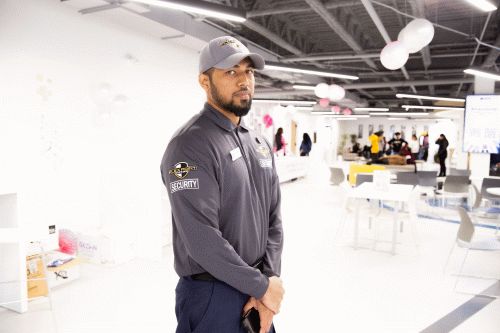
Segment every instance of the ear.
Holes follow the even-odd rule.
[[[204,89],[207,95],[210,89],[210,81],[208,75],[202,73],[200,74],[199,75],[199,82],[200,86]]]

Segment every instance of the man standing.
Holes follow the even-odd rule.
[[[399,154],[402,146],[404,145],[402,144],[408,144],[405,140],[401,138],[401,134],[400,132],[396,132],[395,135],[395,137],[391,139],[388,143],[389,144],[391,148],[392,154]]]
[[[225,333],[244,332],[240,322],[241,315],[252,307],[259,311],[261,332],[275,332],[271,320],[279,311],[284,292],[280,277],[283,237],[280,208],[280,189],[271,147],[263,137],[247,128],[242,119],[250,110],[254,89],[254,70],[264,68],[264,59],[259,55],[251,52],[235,38],[224,36],[210,41],[201,51],[199,63],[199,84],[206,91],[207,100],[202,111],[185,124],[172,138],[163,157],[161,165],[162,179],[168,191],[172,212],[175,270],[180,277],[176,290],[176,301],[177,333],[193,332],[208,333],[212,332]]]

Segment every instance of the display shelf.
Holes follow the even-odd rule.
[[[21,313],[27,311],[27,290],[26,261],[25,246],[21,236],[21,229],[18,220],[17,193],[8,193],[6,194],[0,194],[0,306],[16,311]]]

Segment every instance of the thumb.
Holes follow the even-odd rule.
[[[243,314],[244,314],[252,308],[257,306],[257,304],[255,298],[251,297],[245,305],[243,309]]]

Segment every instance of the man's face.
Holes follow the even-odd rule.
[[[255,70],[251,61],[247,58],[231,68],[227,69],[218,69],[214,68],[208,77],[209,81],[209,86],[207,92],[208,98],[218,106],[223,109],[232,113],[239,117],[245,116],[249,111],[251,107],[255,84],[254,75]]]

